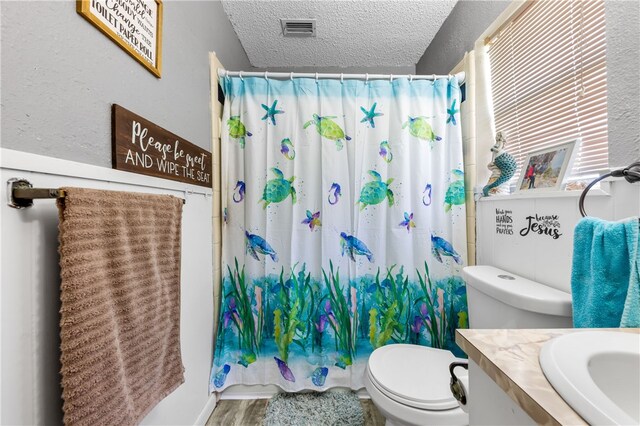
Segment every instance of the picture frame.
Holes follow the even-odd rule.
[[[79,14],[119,46],[126,52],[158,78],[161,78],[162,58],[162,39],[163,5],[162,0],[76,0],[76,9]]]
[[[516,192],[520,192],[560,190],[565,178],[567,171],[571,169],[575,155],[576,149],[580,142],[580,138],[571,141],[542,149],[532,151],[528,153],[523,164],[516,188]]]

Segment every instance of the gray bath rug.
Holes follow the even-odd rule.
[[[342,426],[364,426],[364,414],[358,397],[352,392],[327,392],[321,393],[313,392],[311,393],[279,393],[270,400],[267,409],[264,422],[264,426],[317,426],[321,425]]]

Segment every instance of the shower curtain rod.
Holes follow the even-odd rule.
[[[243,77],[259,77],[279,79],[294,78],[336,79],[347,79],[372,80],[404,78],[411,80],[432,80],[442,78],[449,78],[454,75],[419,75],[405,74],[401,75],[387,74],[357,74],[335,73],[299,73],[293,72],[289,73],[279,72],[256,72],[230,71],[218,69],[218,77],[234,76]],[[464,72],[454,74],[458,79],[460,85],[464,84],[466,76]]]

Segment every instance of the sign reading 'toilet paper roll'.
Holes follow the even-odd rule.
[[[162,22],[163,6],[161,0],[77,0],[77,12],[111,39],[157,77],[161,78],[162,36]]]
[[[112,110],[112,167],[116,169],[178,181],[211,188],[212,184],[212,162],[211,153],[185,140],[155,124],[114,103]]]

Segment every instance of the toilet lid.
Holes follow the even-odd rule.
[[[372,381],[380,391],[395,401],[417,408],[428,410],[445,410],[455,408],[459,405],[451,393],[449,386],[450,381],[449,364],[456,361],[467,361],[456,358],[450,351],[415,345],[401,344],[395,344],[382,347],[374,351],[369,358],[368,365],[369,374]]]

